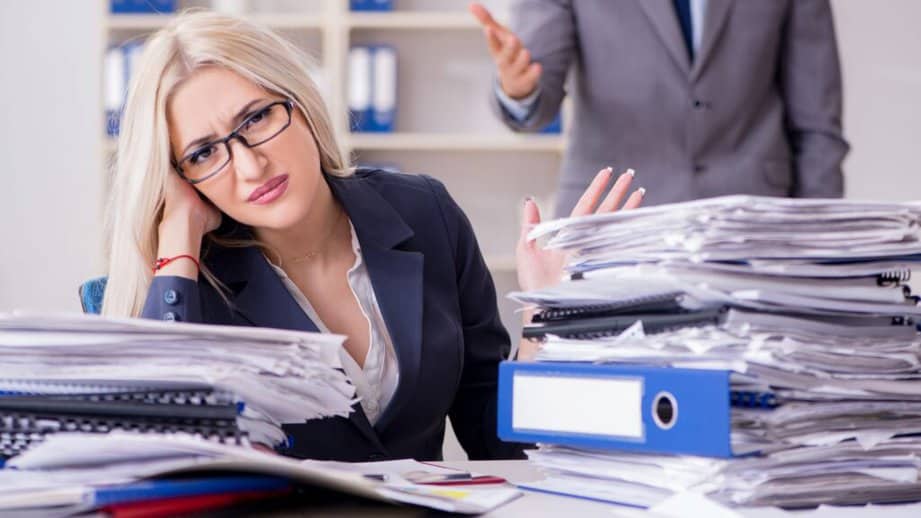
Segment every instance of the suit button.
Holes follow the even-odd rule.
[[[176,305],[179,301],[179,295],[177,291],[173,289],[167,289],[164,293],[164,302],[169,305]]]
[[[702,164],[696,163],[693,166],[693,171],[696,173],[701,173],[705,171],[706,170],[706,166]]]
[[[179,316],[175,313],[170,311],[163,314],[162,319],[165,321],[178,321],[180,320]]]

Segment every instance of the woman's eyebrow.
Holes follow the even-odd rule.
[[[250,101],[245,105],[232,117],[231,122],[233,127],[236,127],[241,121],[252,107],[259,103],[267,100],[263,98],[259,98]],[[211,141],[217,137],[212,133],[196,139],[185,146],[181,154],[183,157],[192,148]]]

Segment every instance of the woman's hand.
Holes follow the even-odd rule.
[[[189,255],[199,260],[202,236],[220,226],[221,214],[218,209],[200,197],[195,188],[176,174],[170,173],[167,181],[163,213],[158,232],[159,236],[158,257],[173,257],[179,255]],[[173,275],[197,279],[198,272],[194,262],[182,260],[170,263],[155,273],[159,275]]]
[[[520,289],[528,291],[544,288],[558,283],[562,278],[565,265],[568,259],[567,253],[559,250],[544,250],[533,240],[528,240],[527,235],[531,229],[541,221],[539,209],[530,197],[525,202],[520,236],[516,252],[517,271]],[[600,171],[582,196],[571,213],[571,217],[612,212],[616,211],[626,196],[622,209],[630,209],[640,206],[646,189],[639,188],[627,197],[634,174],[633,169],[621,174],[606,197],[599,203],[613,174],[612,168],[606,168]],[[538,352],[539,343],[531,340],[521,339],[517,353],[517,360],[531,361]],[[524,311],[522,315],[524,326],[532,322],[532,311]]]
[[[562,278],[565,264],[568,258],[565,252],[558,250],[544,250],[533,240],[528,240],[527,235],[534,226],[541,222],[539,209],[531,198],[525,201],[520,235],[516,251],[516,258],[519,286],[521,290],[529,291],[544,288],[558,283]],[[631,209],[640,205],[646,190],[642,188],[638,189],[627,197],[627,193],[634,176],[633,169],[621,174],[606,197],[602,201],[602,197],[613,175],[612,168],[605,168],[598,173],[571,212],[571,217],[607,213],[616,211],[625,198],[622,209]]]

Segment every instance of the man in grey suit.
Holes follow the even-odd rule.
[[[567,74],[572,69],[572,126],[561,174],[556,215],[567,215],[600,166],[633,167],[647,190],[645,205],[736,193],[799,197],[840,197],[843,192],[842,161],[848,150],[841,128],[841,79],[831,10],[827,0],[519,0],[513,5],[511,30],[497,23],[480,4],[472,4],[470,9],[483,25],[489,50],[499,70],[492,103],[506,125],[517,131],[536,131],[549,123],[560,109]]]

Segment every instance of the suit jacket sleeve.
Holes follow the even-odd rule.
[[[145,318],[199,323],[203,323],[199,287],[197,281],[177,276],[155,276],[150,286],[141,316]]]
[[[522,444],[502,442],[497,435],[498,363],[508,357],[510,349],[510,339],[499,318],[495,288],[468,219],[441,184],[435,180],[426,178],[434,191],[442,212],[450,243],[454,245],[455,270],[462,321],[464,361],[460,385],[449,413],[455,433],[471,460],[524,458]]]
[[[796,0],[790,2],[790,11],[785,28],[785,41],[780,66],[780,76],[787,118],[787,129],[793,150],[796,181],[793,197],[842,197],[844,188],[841,164],[849,148],[842,135],[842,82],[832,15],[828,0]]]
[[[558,113],[565,94],[564,85],[567,74],[578,47],[572,4],[572,0],[518,0],[512,8],[512,31],[521,39],[522,43],[531,53],[533,60],[542,64],[542,73],[538,86],[540,93],[532,112],[525,121],[516,120],[508,111],[503,108],[492,88],[490,90],[491,104],[493,109],[507,126],[514,131],[537,131],[549,124]]]

